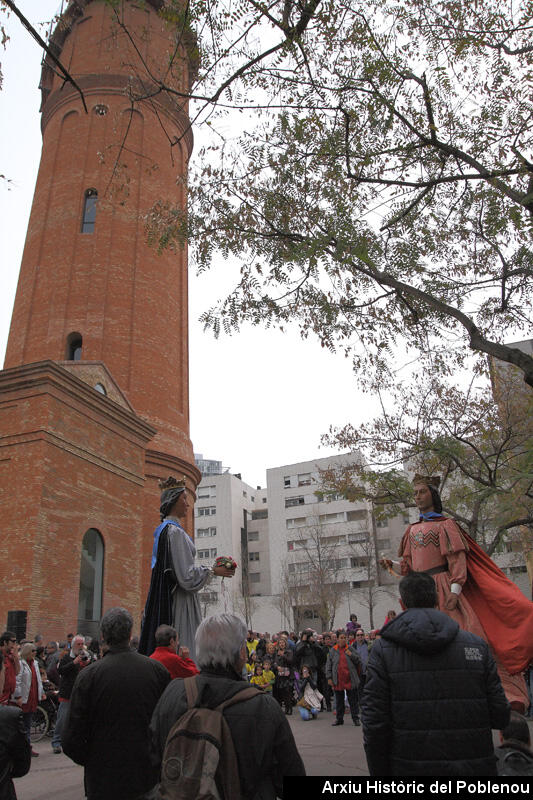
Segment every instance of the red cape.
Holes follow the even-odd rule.
[[[463,588],[464,593],[481,622],[488,640],[498,659],[506,668],[511,675],[524,671],[533,660],[533,605],[513,582],[507,578],[492,560],[472,538],[461,529],[469,548],[467,555],[468,579]]]

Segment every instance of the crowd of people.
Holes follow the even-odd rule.
[[[211,620],[221,619],[243,629],[242,658],[232,662],[222,642],[220,664],[209,640],[203,640],[194,662],[187,646],[180,646],[178,631],[170,625],[161,625],[155,632],[155,648],[149,659],[137,653],[137,640],[131,638],[133,619],[124,609],[112,609],[110,623],[104,616],[101,642],[70,633],[63,642],[47,641],[38,634],[34,640],[17,642],[14,633],[7,631],[0,636],[0,703],[6,711],[0,719],[3,732],[11,730],[11,739],[0,733],[0,758],[4,758],[8,738],[11,742],[9,783],[11,792],[0,797],[15,797],[11,779],[28,771],[33,754],[30,741],[32,714],[49,691],[58,693],[58,711],[52,742],[53,753],[64,752],[86,768],[87,797],[111,797],[118,788],[102,766],[106,764],[122,785],[121,796],[130,797],[124,786],[123,767],[111,766],[123,760],[124,724],[131,725],[133,697],[137,744],[125,759],[133,798],[150,789],[162,775],[165,744],[161,729],[167,736],[172,723],[163,701],[167,694],[182,712],[184,679],[197,677],[204,693],[211,693],[214,677],[222,678],[219,699],[248,684],[270,699],[266,706],[254,702],[273,738],[283,740],[288,774],[305,774],[289,726],[280,722],[297,709],[303,721],[317,720],[321,712],[332,712],[332,726],[342,725],[348,708],[354,725],[363,725],[370,774],[388,775],[387,761],[394,757],[393,732],[383,735],[388,723],[379,717],[381,684],[387,668],[395,669],[409,648],[409,609],[403,615],[389,610],[382,630],[364,631],[353,613],[344,628],[318,633],[309,628],[297,635],[284,629],[273,635],[245,629],[239,618],[221,614]],[[509,717],[509,705],[497,681],[494,719],[485,733],[486,740],[491,726],[501,728],[502,744],[497,753],[499,774],[527,774],[533,763],[526,718],[515,712]],[[419,714],[424,702],[420,687],[426,687],[431,708],[435,710],[430,684],[420,680],[414,706]],[[457,637],[458,626],[439,611],[432,612],[446,621],[446,646]],[[490,744],[482,767],[495,762]],[[392,667],[384,662],[391,647],[396,648]],[[258,785],[242,765],[244,777],[255,790]],[[110,718],[115,718],[115,735],[109,735]],[[396,717],[389,707],[383,712],[386,720]],[[473,637],[461,631],[456,643]],[[274,781],[268,769],[259,780]],[[482,699],[478,716],[483,728]],[[404,774],[415,774],[411,763]],[[372,676],[366,693],[367,675]],[[153,722],[157,716],[161,730]],[[115,753],[109,740],[115,740]]]
[[[374,641],[380,636],[378,628],[365,633],[358,621],[356,615],[352,614],[345,628],[319,633],[307,628],[298,635],[294,632],[283,630],[275,634],[248,631],[247,642],[248,657],[245,667],[245,676],[251,684],[271,693],[286,715],[291,715],[296,706],[303,720],[316,719],[319,711],[335,712],[334,726],[343,724],[345,707],[347,702],[354,725],[360,725],[359,710],[360,699],[364,686],[368,656]],[[388,611],[387,619],[395,617],[395,611]]]

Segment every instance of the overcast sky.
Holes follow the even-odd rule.
[[[202,310],[227,289],[220,271],[199,278],[190,272],[190,389],[191,437],[195,452],[221,462],[253,485],[265,485],[266,468],[323,457],[333,452],[320,447],[320,436],[328,430],[330,424],[340,425],[368,418],[376,408],[376,399],[359,393],[350,360],[323,350],[315,339],[302,341],[296,329],[285,333],[248,328],[239,334],[215,340],[210,333],[204,333],[197,320]],[[11,38],[2,54],[3,89],[0,93],[0,170],[12,183],[0,179],[0,253],[2,282],[0,317],[0,357],[3,362],[16,285],[41,151],[39,78],[42,52],[14,16],[2,16]],[[51,18],[60,6],[59,0],[19,0],[18,5],[34,26]]]

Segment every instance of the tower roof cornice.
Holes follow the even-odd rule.
[[[84,17],[86,8],[97,0],[69,0],[68,5],[58,18],[49,40],[49,46],[56,58],[60,59],[66,41],[78,21]],[[39,87],[41,91],[41,105],[40,110],[42,113],[51,91],[55,72],[55,67],[49,56],[45,54],[42,63],[41,77]],[[157,12],[167,4],[167,0],[145,0],[146,5],[150,6]],[[189,69],[190,81],[195,71],[195,65],[191,63]],[[189,36],[194,39],[192,31]]]

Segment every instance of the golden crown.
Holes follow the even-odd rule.
[[[182,489],[186,487],[186,477],[183,475],[181,480],[177,480],[174,476],[170,476],[164,480],[160,480],[158,485],[161,492],[172,489],[180,488]]]
[[[432,486],[438,489],[441,481],[441,476],[426,476],[416,473],[412,481],[413,484],[425,484],[429,486]]]

